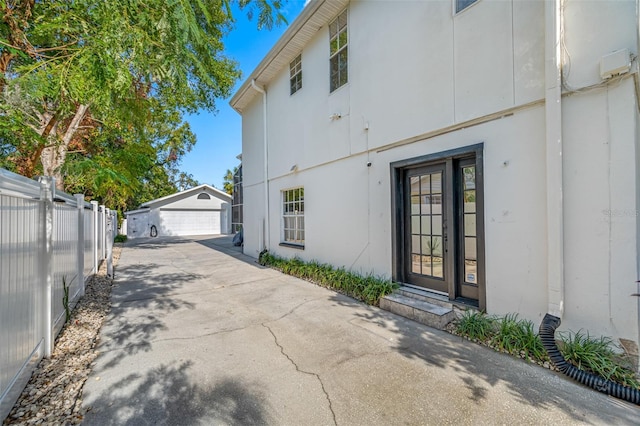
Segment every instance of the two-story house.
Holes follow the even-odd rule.
[[[640,133],[638,61],[638,1],[526,0],[445,0],[415,1],[312,0],[230,100],[243,119],[244,252],[255,257],[265,249],[278,255],[331,263],[357,272],[377,274],[496,314],[515,313],[539,323],[547,311],[562,318],[564,328],[617,337],[637,346],[639,329],[638,289]]]

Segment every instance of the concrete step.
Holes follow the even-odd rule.
[[[453,304],[449,300],[447,296],[412,287],[402,285],[393,293],[412,298],[417,299],[439,306],[447,308],[452,308]]]
[[[452,304],[448,306],[441,306],[426,300],[422,297],[416,297],[411,291],[407,292],[405,292],[403,287],[392,294],[386,296],[380,300],[380,308],[421,323],[437,329],[442,329],[456,317]]]

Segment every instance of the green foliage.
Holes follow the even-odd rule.
[[[589,334],[579,331],[575,333],[561,333],[561,341],[560,350],[566,360],[570,362],[579,368],[596,374],[610,380],[635,388],[640,388],[640,382],[628,364],[623,361],[615,350],[616,347],[611,339],[606,337],[594,338],[589,336]]]
[[[509,314],[496,320],[496,333],[492,336],[491,343],[500,350],[511,354],[518,355],[524,353],[528,358],[542,360],[547,358],[546,352],[541,341],[535,332],[533,323],[528,320],[518,319],[518,314]]]
[[[247,11],[247,15],[251,20],[257,12],[257,25],[258,29],[269,29],[276,25],[288,23],[287,22],[283,15],[278,11],[282,8],[283,1],[279,0],[267,1],[269,0],[238,0],[239,9]],[[224,3],[229,4],[229,1]]]
[[[127,236],[122,234],[117,234],[114,240],[115,243],[123,243],[127,241]]]
[[[142,197],[152,199],[194,182],[193,178],[178,171],[180,158],[195,144],[195,137],[182,115],[202,110],[216,111],[216,99],[228,97],[240,73],[236,63],[225,55],[222,39],[233,27],[232,9],[238,9],[257,17],[257,26],[266,28],[283,21],[280,0],[242,0],[233,8],[231,0],[204,1],[192,0],[169,2],[163,0],[133,1],[54,0],[45,2],[0,2],[0,161],[0,165],[30,177],[43,173],[53,175],[67,192],[83,193],[115,208],[136,207]],[[152,187],[150,192],[142,188],[148,184]]]
[[[472,310],[467,310],[462,315],[455,323],[457,333],[467,337],[472,340],[477,340],[486,343],[495,332],[496,324],[495,318],[487,315],[483,312]]]
[[[232,195],[233,195],[234,180],[234,176],[237,172],[239,167],[235,166],[233,170],[227,169],[227,170],[223,178],[224,179],[223,184],[223,189],[227,194]]]
[[[390,280],[372,275],[363,276],[346,270],[342,268],[337,269],[328,264],[321,264],[317,261],[305,262],[298,258],[284,259],[265,251],[259,255],[259,263],[264,266],[268,266],[286,273],[315,283],[321,286],[333,289],[349,296],[365,302],[371,305],[378,305],[380,298],[394,291],[398,286]]]
[[[62,301],[65,312],[65,323],[70,321],[71,317],[71,309],[69,303],[69,293],[70,289],[68,284],[66,282],[66,276],[63,276],[62,280],[63,288],[63,299]]]
[[[539,363],[548,362],[549,358],[539,337],[535,332],[533,323],[527,320],[519,319],[517,314],[508,314],[503,317],[488,316],[484,313],[468,309],[455,323],[455,330],[457,334],[490,346],[497,350],[519,356],[526,357],[530,360]],[[640,389],[640,382],[630,366],[617,352],[612,340],[606,337],[592,338],[587,334],[578,333],[559,333],[560,342],[559,346],[561,352],[567,361],[579,368],[596,374],[608,379],[624,385]]]

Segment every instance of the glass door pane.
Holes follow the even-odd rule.
[[[464,270],[463,273],[463,282],[477,285],[477,240],[476,217],[476,174],[474,165],[462,166],[462,176],[463,216],[462,229],[464,238],[463,253]]]
[[[410,270],[412,273],[443,280],[445,278],[443,236],[443,170],[439,170],[428,173],[420,174],[409,178],[410,192],[410,218],[409,223],[411,239],[410,249],[411,253],[411,266]]]

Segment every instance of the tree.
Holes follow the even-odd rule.
[[[164,115],[159,110],[146,125],[145,129],[133,133],[120,130],[111,133],[104,130],[92,139],[91,143],[81,149],[69,152],[67,160],[62,169],[66,190],[73,193],[81,192],[110,206],[121,210],[135,208],[141,203],[176,192],[188,177],[178,169],[180,159],[195,143],[195,138],[187,123],[181,123],[177,114]]]
[[[234,181],[234,177],[237,171],[238,171],[238,167],[237,166],[233,168],[233,171],[228,168],[223,178],[223,187],[224,191],[230,195],[233,195]]]
[[[167,1],[61,0],[0,0],[0,151],[4,156],[3,163],[10,163],[15,171],[31,177],[37,173],[54,176],[58,189],[103,186],[102,192],[116,191],[115,185],[129,184],[128,192],[135,193],[135,174],[141,170],[148,172],[152,169],[139,156],[150,148],[160,151],[160,156],[150,155],[154,162],[176,162],[192,145],[192,134],[182,121],[182,113],[202,109],[215,111],[215,99],[228,96],[239,73],[236,63],[225,56],[221,39],[232,27],[231,0],[204,1],[198,0]],[[268,27],[284,19],[279,11],[280,0],[240,0],[238,4],[250,14],[258,14],[258,27]],[[167,117],[171,126],[156,136],[149,124],[162,125]],[[99,166],[101,171],[92,177],[74,173]],[[65,186],[65,178],[73,182]]]

